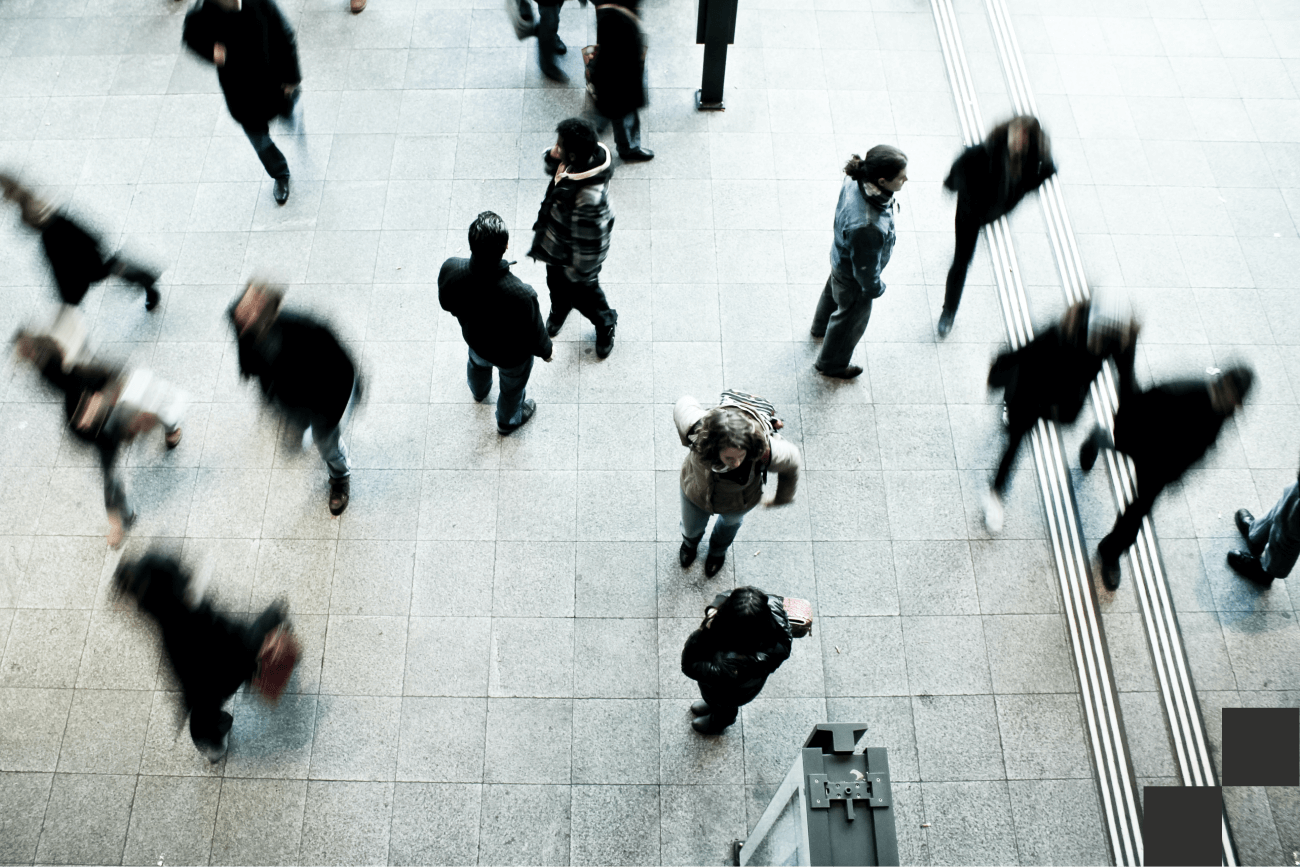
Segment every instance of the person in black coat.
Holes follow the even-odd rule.
[[[702,698],[691,705],[693,729],[702,734],[719,734],[736,720],[739,707],[750,702],[759,694],[767,679],[790,655],[793,639],[791,627],[780,597],[768,595],[754,587],[742,586],[715,600],[715,605],[708,608],[702,625],[688,638],[683,650],[681,664],[683,673],[698,683]]]
[[[537,0],[538,8],[538,22],[534,31],[538,42],[539,56],[539,65],[542,73],[549,79],[566,84],[570,78],[560,68],[555,59],[557,55],[567,54],[567,47],[558,35],[560,11],[565,0]],[[524,0],[519,0],[521,13]],[[581,0],[581,4],[585,7],[588,0]]]
[[[1050,150],[1050,142],[1037,119],[1031,116],[1018,116],[993,129],[985,141],[965,149],[955,161],[943,185],[958,196],[955,220],[956,245],[953,262],[948,273],[944,304],[938,326],[939,337],[944,337],[950,332],[960,301],[969,265],[974,255],[980,228],[1009,213],[1028,192],[1035,190],[1056,172]]]
[[[1003,524],[1002,500],[1021,441],[1041,419],[1072,425],[1088,400],[1090,388],[1108,358],[1114,359],[1119,377],[1119,390],[1122,396],[1133,390],[1138,325],[1116,295],[1108,294],[1070,306],[1060,320],[1018,350],[1003,353],[993,362],[988,379],[989,388],[1004,388],[1008,440],[984,504],[984,520],[990,533],[1000,532]]]
[[[41,199],[11,176],[0,174],[0,189],[5,199],[15,202],[20,208],[23,223],[40,232],[43,247],[63,303],[72,306],[80,305],[92,284],[105,280],[111,275],[136,284],[145,291],[145,307],[152,312],[161,298],[155,286],[159,276],[115,253],[105,257],[97,238],[69,216]]]
[[[93,363],[68,363],[64,347],[51,337],[20,330],[14,340],[18,355],[34,364],[46,383],[62,393],[65,418],[72,435],[96,449],[103,473],[105,506],[110,523],[109,544],[119,546],[137,517],[127,498],[124,486],[116,471],[116,462],[123,446],[162,421],[167,449],[175,448],[181,440],[180,404],[172,402],[173,394],[165,395],[167,406],[158,405],[140,406],[138,391],[143,379],[153,379],[146,371],[140,379],[116,366]],[[175,391],[163,383],[156,384],[165,391]]]
[[[189,714],[191,739],[202,754],[215,764],[226,754],[234,717],[221,707],[249,680],[265,697],[275,700],[286,685],[300,651],[289,630],[283,606],[271,606],[250,624],[218,613],[209,603],[200,599],[191,577],[174,558],[151,551],[136,560],[124,560],[115,571],[114,586],[118,594],[128,596],[159,625],[167,657],[181,685],[183,703]]]
[[[1221,373],[1215,371],[1209,380],[1178,380],[1143,391],[1135,391],[1122,397],[1115,417],[1113,439],[1100,425],[1080,447],[1080,465],[1084,471],[1090,471],[1101,448],[1106,446],[1131,457],[1136,467],[1136,498],[1117,519],[1111,531],[1098,545],[1103,582],[1114,591],[1120,584],[1120,557],[1137,539],[1143,518],[1149,513],[1158,494],[1204,456],[1216,440],[1225,421],[1241,406],[1254,381],[1251,369],[1239,365]]]
[[[440,306],[458,318],[468,348],[467,377],[472,396],[480,402],[487,398],[492,384],[492,367],[499,368],[501,386],[497,404],[497,428],[502,435],[508,434],[528,421],[536,411],[536,404],[524,394],[535,356],[551,362],[553,345],[542,318],[535,290],[510,273],[510,264],[503,259],[510,238],[507,228],[500,216],[490,211],[481,212],[469,229],[470,258],[450,258],[445,261],[438,276]]]
[[[361,391],[357,368],[329,327],[308,317],[281,311],[283,292],[265,285],[251,282],[229,312],[238,343],[240,372],[243,378],[257,377],[265,399],[283,412],[291,429],[301,436],[308,428],[329,471],[330,483],[329,509],[332,515],[340,515],[347,506],[350,493],[350,469],[343,433],[351,410]]]
[[[626,161],[644,161],[654,158],[654,152],[641,146],[639,110],[648,104],[645,83],[645,64],[646,44],[637,13],[638,0],[613,0],[598,6],[596,12],[598,52],[590,62],[590,86],[598,116],[594,125],[601,134],[613,122],[615,142],[619,156]]]
[[[202,59],[213,62],[218,69],[218,78],[232,117],[242,126],[268,174],[275,180],[274,197],[278,204],[286,203],[290,189],[290,173],[287,160],[269,136],[269,121],[277,116],[291,118],[297,99],[301,76],[294,33],[273,0],[202,0],[186,15],[182,41]]]

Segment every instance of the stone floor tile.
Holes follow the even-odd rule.
[[[5,688],[0,691],[0,724],[6,732],[6,737],[0,745],[0,766],[6,771],[19,772],[52,771],[56,768],[74,691],[67,689],[27,689]]]
[[[388,858],[388,863],[395,865],[453,865],[473,863],[478,856],[481,792],[482,787],[478,784],[399,783],[394,787]]]
[[[1067,693],[1077,691],[1076,678],[1066,632],[1058,615],[984,615],[983,620],[995,693]]]
[[[576,572],[574,580],[574,595],[575,615],[580,618],[621,616],[634,617],[651,617],[656,615],[658,607],[656,575],[656,544],[648,542],[577,542],[576,547]]]
[[[572,789],[572,830],[570,863],[577,865],[589,864],[652,865],[661,863],[658,831],[659,825],[659,791],[657,786],[574,785]]]
[[[1084,737],[1078,697],[1070,693],[1040,694],[1000,695],[996,697],[998,717],[1008,778],[1013,779],[1034,779],[1091,778],[1092,772]]]
[[[598,785],[635,784],[658,785],[660,778],[660,720],[659,701],[652,699],[580,699],[573,702],[573,759],[572,776],[574,783]]]
[[[35,859],[43,863],[120,863],[126,838],[136,780],[133,775],[87,774],[55,774]]]
[[[507,540],[564,541],[575,538],[577,474],[571,471],[504,471],[499,475],[500,492],[498,500],[496,530],[497,538]]]
[[[458,782],[479,782],[482,778],[484,762],[484,744],[487,704],[484,698],[423,698],[407,697],[402,700],[400,740],[397,759],[397,779],[405,781]]]
[[[573,692],[576,697],[597,698],[653,698],[658,696],[655,653],[657,641],[655,624],[649,620],[587,618],[575,622],[573,657]]]
[[[551,783],[567,785],[571,782],[574,702],[569,699],[517,699],[493,698],[488,700],[488,709],[484,782],[524,784]],[[521,732],[528,733],[521,739]]]
[[[32,773],[2,772],[0,776],[0,803],[3,807],[5,833],[0,838],[0,857],[9,862],[30,862],[34,860],[51,789],[53,773]]]
[[[979,610],[974,571],[971,564],[971,547],[966,541],[958,542],[893,542],[894,570],[898,584],[898,592],[902,614],[973,614]]]
[[[17,610],[12,618],[3,661],[0,665],[0,685],[8,687],[69,688],[75,685],[77,671],[91,618],[88,610]]]
[[[1099,863],[1107,860],[1109,850],[1096,809],[1097,799],[1094,782],[1087,780],[1011,780],[1008,785],[1014,819],[1017,850],[1026,863]]]
[[[983,781],[979,782],[928,782],[920,784],[925,803],[925,820],[931,824],[927,838],[931,864],[960,864],[974,861],[993,864],[1011,863],[1017,860],[1015,830],[1007,781]]]
[[[961,486],[955,471],[930,470],[887,472],[883,474],[891,533],[895,540],[916,539],[960,539],[966,537],[962,512]]]
[[[389,832],[393,802],[393,783],[311,781],[307,786],[301,853],[302,860],[317,864],[381,863],[387,861]]]
[[[898,617],[822,617],[815,620],[815,629],[820,633],[827,694],[831,696],[900,695],[909,693],[909,681],[901,622]]]
[[[140,776],[138,780],[131,808],[131,819],[122,860],[123,864],[154,864],[164,855],[189,863],[200,863],[206,860],[210,850],[221,785],[220,780],[177,777],[156,777]]]
[[[493,623],[491,645],[489,695],[498,696],[569,697],[573,695],[575,683],[575,620],[571,618],[535,617],[531,618],[496,618]]]
[[[286,694],[274,705],[245,693],[239,695],[230,711],[235,718],[230,741],[233,747],[224,761],[225,773],[232,778],[261,778],[300,779],[308,776],[316,727],[318,700],[316,695]],[[178,746],[192,746],[183,735],[177,738]],[[146,767],[149,761],[146,744]]]
[[[376,541],[344,540],[338,543],[329,608],[331,614],[404,616],[409,613],[416,542],[412,541]]]
[[[153,687],[159,666],[158,631],[148,616],[136,611],[97,610],[93,613],[77,681],[78,689],[146,690]]]
[[[666,865],[704,865],[728,863],[731,856],[731,841],[745,838],[743,787],[730,783],[724,786],[685,785],[660,787],[660,862]]]
[[[920,765],[921,778],[927,781],[1002,780],[1009,771],[1005,766],[994,697],[990,695],[922,695],[911,700]]]
[[[566,865],[570,863],[571,819],[571,786],[484,785],[478,851],[478,862],[505,865]]]
[[[404,617],[330,615],[326,636],[324,660],[321,676],[321,692],[325,694],[346,695],[396,696],[401,694],[405,648],[407,643],[408,619]]]
[[[927,616],[907,616],[900,618],[906,655],[909,687],[916,694],[979,694],[992,692],[992,683],[986,649],[986,641],[981,621],[979,617]]]

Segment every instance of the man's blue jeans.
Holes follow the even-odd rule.
[[[825,338],[815,367],[820,371],[828,373],[841,373],[849,364],[854,350],[864,334],[870,318],[873,300],[856,280],[832,271],[827,280],[816,310],[812,326],[812,333]]]
[[[523,404],[526,388],[533,362],[531,355],[523,364],[510,368],[499,368],[500,391],[497,403],[496,419],[499,428],[515,427],[522,422]],[[475,401],[483,401],[488,395],[492,385],[492,369],[495,365],[468,349],[467,376],[468,384]]]
[[[743,522],[746,512],[718,514],[709,543],[709,556],[722,556],[733,542]],[[690,501],[682,491],[681,496],[682,507],[681,530],[684,540],[698,545],[704,534],[711,514]]]
[[[1296,508],[1296,500],[1300,495],[1300,484],[1292,483],[1284,492],[1282,496],[1266,515],[1253,522],[1249,538],[1250,546],[1257,550],[1262,546],[1261,565],[1267,574],[1276,578],[1287,578],[1300,555],[1300,541],[1294,537],[1295,528],[1287,525],[1287,520]]]

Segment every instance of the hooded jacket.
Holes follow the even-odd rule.
[[[546,330],[535,291],[510,272],[509,263],[499,260],[485,263],[472,258],[449,258],[442,266],[438,279],[440,306],[459,320],[463,336],[470,349],[482,358],[501,368],[516,368],[533,356],[545,358],[551,355],[553,344]]]
[[[547,151],[544,158],[547,169],[552,176],[534,226],[534,240],[528,255],[533,259],[564,268],[566,278],[577,283],[595,282],[607,254],[614,218],[608,199],[609,182],[613,175],[612,156],[604,144],[598,142],[593,166],[576,172],[561,164]]]
[[[240,12],[227,11],[210,0],[203,0],[186,15],[182,41],[205,62],[213,62],[213,43],[223,43],[226,53],[224,64],[218,68],[218,79],[232,117],[242,125],[258,126],[278,115],[288,115],[293,103],[284,95],[283,86],[301,83],[301,75],[293,31],[273,0],[243,0]]]
[[[750,477],[743,485],[719,477],[702,457],[690,448],[698,432],[699,424],[706,411],[694,397],[684,396],[674,407],[674,420],[682,445],[689,447],[680,472],[681,489],[688,500],[706,511],[716,514],[746,512],[759,505],[768,471],[778,474],[778,485],[773,503],[779,505],[794,501],[802,462],[797,447],[775,432],[766,434],[767,447],[762,455],[752,456]],[[767,426],[755,418],[763,429]]]
[[[944,184],[946,188],[958,194],[958,215],[982,225],[992,222],[1010,212],[1028,192],[1035,190],[1057,171],[1051,157],[1049,139],[1045,133],[1029,137],[1027,151],[1022,160],[1023,169],[1019,178],[1012,178],[1007,133],[1001,130],[998,135],[965,149],[952,166]]]
[[[834,238],[830,256],[832,271],[859,284],[871,299],[878,297],[886,290],[881,275],[890,258],[895,240],[895,231],[892,196],[886,194],[870,183],[861,183],[846,177],[841,189],[834,219]]]
[[[234,323],[232,305],[230,315],[238,343],[240,372],[245,377],[257,377],[265,398],[292,413],[305,414],[329,427],[337,426],[351,398],[357,374],[355,365],[337,339],[327,327],[305,316],[282,312],[259,338],[250,333],[240,335]]]
[[[768,606],[773,628],[771,632],[775,637],[769,646],[751,654],[737,652],[715,636],[708,619],[688,637],[682,653],[681,666],[683,675],[698,682],[702,695],[708,701],[722,705],[740,706],[752,701],[760,692],[769,676],[790,656],[793,640],[791,628],[781,600],[777,597],[768,595]]]

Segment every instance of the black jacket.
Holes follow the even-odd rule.
[[[80,225],[61,214],[55,214],[41,230],[42,243],[63,303],[76,306],[80,304],[92,284],[104,280],[108,275],[108,269],[98,241]]]
[[[1009,154],[1006,135],[1002,135],[992,141],[985,141],[965,149],[952,166],[944,184],[947,189],[958,193],[957,213],[959,217],[972,220],[982,225],[992,222],[1010,212],[1028,192],[1035,190],[1057,171],[1049,153],[1044,160],[1040,155],[1038,142],[1035,136],[1029,136],[1029,150],[1023,159],[1024,169],[1018,182],[1014,184],[1009,176]]]
[[[1072,341],[1064,337],[1059,325],[1053,325],[1018,350],[1002,353],[991,366],[988,381],[990,388],[1003,388],[1009,423],[1013,426],[1028,427],[1041,418],[1068,425],[1075,421],[1089,397],[1090,387],[1101,371],[1105,358],[1089,351],[1084,337]],[[1133,371],[1136,351],[1135,340],[1125,352],[1115,358],[1119,379],[1118,388],[1122,396],[1134,389]]]
[[[146,554],[136,565],[136,570],[147,582],[137,600],[140,608],[151,616],[159,625],[166,654],[181,685],[185,704],[188,709],[220,710],[221,705],[255,674],[261,636],[244,623],[217,613],[206,600],[193,609],[184,600],[190,579],[175,560],[156,554]]]
[[[119,375],[118,371],[104,367],[85,365],[74,366],[71,371],[64,371],[60,359],[52,357],[39,370],[45,381],[63,393],[65,418],[72,434],[82,441],[95,447],[99,455],[102,467],[107,475],[112,473],[120,447],[126,440],[122,431],[113,425],[106,424],[96,430],[83,430],[73,424],[74,416],[83,399],[103,390]]]
[[[204,0],[186,15],[182,41],[205,61],[213,62],[213,43],[222,43],[227,51],[224,65],[218,68],[218,78],[232,117],[241,124],[258,126],[278,115],[288,115],[293,103],[283,93],[283,85],[301,83],[301,75],[293,31],[273,0],[243,0],[240,12],[228,12],[209,0]]]
[[[472,258],[450,258],[444,262],[438,277],[440,306],[459,319],[463,336],[470,349],[487,361],[504,368],[517,367],[533,356],[544,358],[551,356],[553,346],[542,317],[536,292],[510,272],[508,263],[503,260],[487,263],[478,262]]]
[[[356,366],[328,327],[304,316],[283,312],[258,340],[248,334],[237,336],[241,374],[246,377],[257,376],[265,398],[291,412],[304,413],[328,426],[337,425],[348,405],[356,377]]]
[[[639,24],[631,11],[615,5],[598,7],[596,14],[598,53],[591,65],[591,82],[596,94],[596,106],[598,111],[607,117],[618,119],[647,105],[645,82],[644,53],[645,45]]]
[[[1206,382],[1202,379],[1169,382],[1145,391],[1138,391],[1121,399],[1115,419],[1114,436],[1115,448],[1133,458],[1140,479],[1147,478],[1166,483],[1175,480],[1200,459],[1214,443],[1227,417],[1216,411],[1212,404]]]
[[[767,679],[790,655],[793,639],[790,626],[780,598],[769,595],[769,610],[776,632],[780,637],[771,646],[752,654],[738,653],[720,644],[709,628],[703,625],[688,638],[683,650],[681,663],[683,674],[699,683],[702,695],[721,705],[731,704],[737,706],[750,702],[759,694]]]

